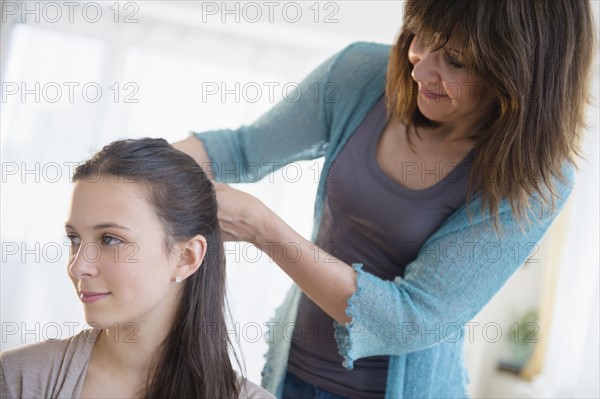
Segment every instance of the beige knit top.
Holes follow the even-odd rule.
[[[0,356],[0,398],[80,398],[88,365],[98,330],[92,330],[88,329],[67,339],[56,341],[47,341],[30,345],[4,352]],[[244,379],[242,383],[240,398],[274,398],[274,396],[256,384]]]

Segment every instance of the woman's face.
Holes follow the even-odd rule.
[[[68,273],[84,306],[86,321],[91,325],[102,328],[115,327],[134,329],[147,322],[169,323],[176,307],[178,284],[173,283],[177,274],[175,257],[166,255],[163,250],[165,233],[163,225],[144,196],[144,185],[109,176],[94,182],[82,180],[77,182],[74,187],[70,212],[65,230],[71,241],[71,256]],[[132,327],[127,323],[136,323]]]
[[[415,36],[409,48],[408,57],[410,62],[413,66],[412,77],[419,85],[418,106],[422,114],[430,120],[442,123],[446,122],[453,123],[457,122],[467,124],[475,123],[483,118],[489,113],[494,102],[494,97],[491,87],[485,82],[468,71],[461,63],[460,49],[451,38],[441,50],[431,51],[423,46]]]

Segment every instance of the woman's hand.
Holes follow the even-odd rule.
[[[257,198],[249,194],[231,187],[228,184],[213,182],[216,193],[218,205],[218,217],[221,230],[221,236],[223,241],[244,241],[252,243],[256,245],[261,232],[261,228],[272,212]]]
[[[272,259],[293,279],[309,298],[339,323],[348,323],[350,319],[346,312],[348,298],[356,291],[356,273],[352,267],[320,249],[310,241],[305,239],[288,225],[257,198],[244,192],[232,188],[226,184],[214,182],[219,209],[218,215],[223,241],[248,241],[264,252]]]

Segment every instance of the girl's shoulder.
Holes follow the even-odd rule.
[[[83,371],[89,360],[98,332],[97,330],[85,330],[69,338],[60,340],[48,340],[3,352],[0,356],[0,369],[2,380],[1,388],[2,397],[55,397],[57,393],[65,393],[75,388]]]
[[[272,394],[260,386],[251,382],[244,378],[240,380],[241,389],[239,397],[241,399],[249,398],[248,399],[254,398],[259,399],[267,399],[276,398]]]
[[[63,361],[66,354],[76,355],[80,355],[82,350],[87,348],[91,349],[97,338],[98,330],[90,329],[86,329],[77,334],[63,340],[51,339],[45,340],[41,342],[30,344],[17,348],[3,352],[0,356],[2,363],[2,367],[5,368],[9,365],[17,365],[21,364],[29,366],[33,366],[37,363],[42,363],[47,366],[53,360],[57,358]]]

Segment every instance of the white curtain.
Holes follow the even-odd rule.
[[[540,397],[583,398],[600,398],[600,365],[599,334],[600,315],[599,294],[600,290],[599,223],[600,200],[598,190],[600,178],[600,145],[598,135],[600,131],[600,95],[598,46],[596,48],[596,56],[593,69],[594,73],[591,89],[594,104],[588,109],[587,120],[589,126],[583,145],[584,160],[581,164],[583,170],[578,174],[575,188],[570,201],[564,246],[561,255],[552,322],[546,355],[541,374],[532,383],[534,390]],[[593,0],[592,4],[596,26],[596,36],[600,41],[600,2]]]
[[[600,366],[599,335],[600,313],[599,300],[600,262],[598,248],[600,240],[599,231],[599,209],[598,184],[600,180],[599,167],[599,148],[600,114],[597,106],[600,93],[597,74],[593,86],[595,107],[589,109],[588,118],[590,126],[583,148],[587,162],[582,163],[583,170],[578,176],[568,211],[568,219],[557,284],[554,310],[547,351],[542,372],[532,383],[541,397],[588,398],[600,398]],[[598,70],[598,61],[596,60],[596,70]]]

